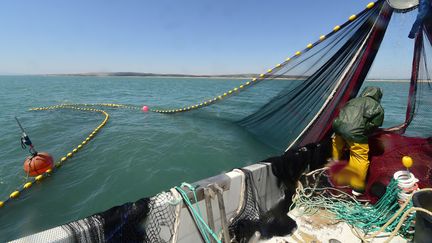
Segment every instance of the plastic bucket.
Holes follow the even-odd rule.
[[[422,212],[417,211],[416,214],[416,218],[414,238],[414,243],[424,243],[432,241],[432,217]],[[419,192],[414,194],[413,199],[413,203],[414,207],[420,207],[430,211],[432,211],[432,192],[428,191],[424,192]]]

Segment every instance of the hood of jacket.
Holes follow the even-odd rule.
[[[380,88],[375,86],[368,86],[366,87],[365,87],[361,94],[361,97],[370,97],[379,102],[380,102],[383,95],[383,94]]]

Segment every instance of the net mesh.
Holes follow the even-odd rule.
[[[255,232],[259,227],[260,223],[260,219],[263,212],[258,200],[256,187],[254,187],[251,172],[244,170],[243,171],[245,174],[245,184],[244,203],[241,209],[237,215],[232,220],[229,226],[229,230],[231,238],[237,242],[247,242],[248,240]]]
[[[364,80],[378,49],[391,16],[392,10],[384,1],[378,1],[373,8],[365,10],[358,14],[355,20],[349,21],[313,44],[308,48],[259,77],[214,99],[209,97],[206,101],[197,106],[204,112],[189,112],[195,115],[208,118],[228,119],[235,122],[255,135],[259,139],[282,152],[289,147],[298,147],[318,142],[329,132],[331,120],[335,111],[349,99],[355,96]]]
[[[67,233],[67,234],[72,236],[73,242],[89,243],[94,242],[104,242],[103,225],[103,221],[99,216],[95,215],[81,220],[69,223],[65,225],[61,226]],[[46,240],[49,241],[49,239]]]
[[[176,218],[176,207],[173,203],[175,200],[171,193],[166,192],[162,192],[156,196],[151,199],[149,204],[150,210],[146,223],[145,228],[146,228],[147,242],[171,242],[174,235],[174,226]]]
[[[229,99],[217,99],[208,98],[210,105],[202,105],[203,112],[189,112],[194,116],[232,120],[249,130],[264,142],[282,151],[291,148],[283,156],[271,159],[273,173],[285,184],[285,198],[290,200],[296,182],[301,173],[309,167],[313,168],[320,167],[327,156],[328,148],[326,139],[331,131],[331,124],[339,109],[351,98],[356,96],[372,64],[392,15],[392,10],[384,1],[379,0],[372,9],[363,11],[357,15],[356,19],[348,22],[315,43],[305,51],[282,63],[265,75],[228,92]],[[431,186],[432,170],[430,163],[432,159],[432,128],[424,126],[432,114],[431,77],[430,71],[432,60],[432,22],[430,18],[425,21],[422,30],[416,40],[406,122],[399,128],[399,133],[386,131],[372,137],[371,156],[371,164],[367,188],[367,193],[375,182],[389,183],[394,172],[401,169],[400,156],[410,153],[416,162],[412,170],[420,180],[422,186]],[[163,192],[151,198],[146,198],[119,206],[81,220],[64,225],[62,229],[77,242],[169,242],[173,239],[176,216],[176,206],[172,204],[175,199],[171,193]],[[245,170],[245,200],[242,208],[229,227],[230,235],[238,242],[246,242],[257,230],[265,237],[289,233],[296,224],[286,214],[285,209],[278,211],[265,209],[260,205],[255,185],[250,171]],[[430,139],[410,138],[401,135],[407,129],[408,134],[412,131],[423,131],[420,135]],[[378,200],[365,193],[370,200]]]
[[[162,192],[151,198],[144,198],[132,203],[126,203],[120,206],[114,207],[101,213],[96,214],[81,220],[75,221],[61,226],[67,236],[75,242],[155,242],[160,243],[167,242],[171,242],[174,235],[174,227],[177,216],[175,199],[171,193],[167,192]]]
[[[413,65],[413,75],[412,79],[415,78],[416,83],[411,85],[410,90],[414,95],[410,99],[408,105],[407,118],[410,123],[406,132],[409,135],[424,137],[432,137],[432,130],[428,125],[427,127],[428,121],[432,115],[432,75],[430,71],[432,70],[432,17],[431,17],[425,21],[422,32],[417,36],[415,54],[418,52],[419,59],[417,65]]]
[[[231,224],[229,226],[229,232],[231,237],[234,242],[248,242],[251,237],[255,232],[259,232],[263,239],[269,238],[275,236],[281,236],[289,234],[296,226],[296,222],[286,215],[287,210],[281,210],[276,206],[269,210],[268,210],[261,204],[256,186],[253,177],[252,172],[245,169],[241,169],[245,175],[245,199],[241,209],[237,215],[231,220]]]

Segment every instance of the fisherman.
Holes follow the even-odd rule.
[[[416,19],[412,27],[408,37],[413,40],[420,29],[420,28],[426,18],[432,16],[432,0],[420,0],[419,3],[418,10],[418,14]]]
[[[369,86],[364,88],[361,96],[351,100],[341,109],[339,114],[333,123],[333,129],[335,133],[332,139],[333,145],[333,161],[338,162],[342,157],[342,151],[345,145],[349,146],[350,156],[349,161],[347,166],[335,175],[336,183],[341,184],[350,185],[353,190],[353,195],[360,195],[364,190],[367,173],[370,162],[368,156],[369,149],[368,140],[368,136],[372,134],[376,129],[382,125],[384,118],[384,110],[380,104],[382,96],[382,90],[378,87]]]

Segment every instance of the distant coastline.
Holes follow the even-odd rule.
[[[129,72],[92,72],[90,73],[86,73],[64,74],[47,74],[47,76],[89,76],[112,77],[161,77],[184,78],[213,78],[246,79],[251,79],[260,75],[258,74],[232,74],[210,75],[205,75],[183,74],[167,74],[151,73]],[[274,78],[283,79],[305,79],[305,76],[283,75],[279,75]]]
[[[210,75],[205,75],[183,74],[168,74],[152,73],[130,72],[90,72],[88,73],[82,73],[60,74],[46,74],[46,76],[72,76],[95,77],[154,77],[177,78],[203,78],[226,79],[251,79],[259,76],[259,74],[232,74]],[[371,82],[409,82],[409,79],[382,79],[372,78],[365,80]],[[298,80],[302,80],[308,78],[305,76],[281,75],[279,75],[273,78],[277,79]]]
[[[137,72],[89,72],[87,73],[82,73],[48,74],[0,74],[0,76],[37,76],[60,77],[125,77],[137,77],[172,78],[183,78],[196,79],[200,78],[215,79],[235,79],[250,80],[256,78],[260,76],[260,74],[255,74],[251,73],[245,74],[230,74],[208,75],[184,74],[145,73]],[[368,82],[382,82],[405,83],[410,82],[410,78],[369,78],[365,80]],[[303,80],[307,78],[307,76],[281,75],[273,76],[267,76],[265,77],[280,80]],[[428,80],[419,80],[418,83],[431,82]]]

